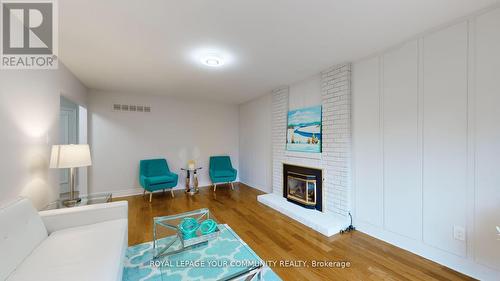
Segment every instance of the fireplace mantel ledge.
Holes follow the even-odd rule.
[[[350,223],[347,217],[331,213],[326,213],[311,209],[307,209],[287,201],[285,198],[272,193],[270,194],[259,195],[257,198],[258,201],[301,223],[310,228],[328,237],[338,233],[341,229],[345,229]]]
[[[313,159],[318,160],[322,160],[322,153],[310,153],[304,152],[286,151],[285,149],[284,155],[288,157],[300,158]]]

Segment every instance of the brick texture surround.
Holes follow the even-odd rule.
[[[350,210],[351,176],[351,64],[343,64],[329,68],[321,73],[322,121],[322,152],[319,158],[305,156],[304,154],[296,154],[290,153],[285,150],[289,87],[282,87],[272,91],[272,139],[273,161],[273,193],[282,197],[283,192],[282,171],[283,163],[307,166],[323,169],[324,211],[346,216]]]
[[[272,179],[273,185],[273,193],[282,196],[283,194],[283,185],[282,178],[283,166],[282,164],[285,160],[286,134],[288,105],[289,88],[287,87],[277,89],[272,92],[272,135],[273,167],[273,175]]]

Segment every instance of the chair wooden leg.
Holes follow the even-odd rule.
[[[172,198],[176,197],[174,196],[174,192],[172,188],[171,190],[171,194]]]
[[[143,195],[144,196],[146,192],[146,191],[144,188]]]
[[[234,186],[232,181],[230,184],[231,185],[231,189],[234,190]]]
[[[153,192],[151,192],[150,195],[149,202],[152,202],[152,196]]]
[[[215,183],[214,185],[214,188],[213,189],[215,193],[216,189],[217,185]]]

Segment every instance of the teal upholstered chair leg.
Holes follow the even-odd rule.
[[[216,190],[217,184],[215,183],[213,183],[213,188],[215,192]],[[233,190],[234,190],[234,186],[233,182],[230,182],[231,188]]]

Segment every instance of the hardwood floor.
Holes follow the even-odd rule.
[[[174,214],[205,207],[209,208],[219,223],[226,223],[265,261],[296,260],[307,261],[308,268],[283,267],[278,265],[272,269],[284,280],[451,280],[473,280],[473,279],[433,262],[374,238],[357,231],[342,235],[335,235],[329,238],[318,233],[266,206],[257,202],[256,198],[261,192],[242,184],[235,184],[235,190],[231,191],[229,185],[219,185],[215,194],[210,188],[200,188],[200,193],[192,197],[186,195],[181,191],[175,191],[175,198],[171,197],[170,192],[154,194],[152,203],[149,203],[149,197],[141,195],[114,199],[114,201],[125,200],[129,201],[129,246],[152,240],[152,217]],[[326,261],[350,261],[350,267],[338,268],[312,267],[312,261]]]

